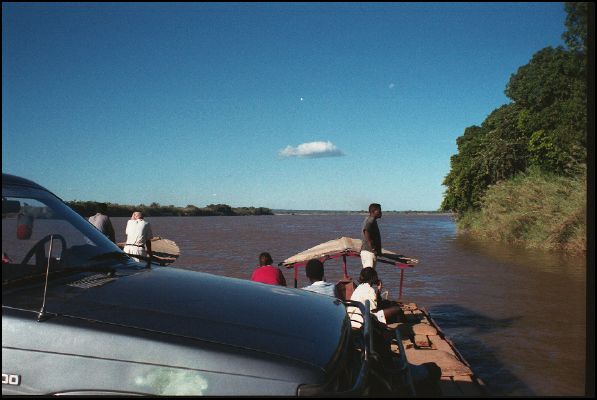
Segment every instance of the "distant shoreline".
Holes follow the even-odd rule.
[[[346,211],[312,210],[283,210],[271,209],[272,213],[275,215],[366,215],[369,213],[366,211]],[[415,211],[411,210],[405,211],[388,211],[384,210],[383,213],[385,215],[454,215],[450,212],[440,211]]]
[[[101,203],[94,201],[79,201],[78,200],[65,202],[78,213],[86,218],[96,213],[99,205],[104,204],[107,209],[107,214],[112,217],[129,217],[133,211],[141,211],[146,217],[154,217],[195,216],[199,217],[216,216],[243,216],[266,215],[368,215],[368,212],[364,210],[305,210],[283,209],[272,209],[264,207],[234,207],[224,204],[211,204],[205,207],[201,208],[191,205],[184,207],[179,207],[172,205],[161,205],[157,203],[134,205],[124,205],[113,203]],[[384,215],[453,215],[452,213],[441,211],[427,211],[411,210],[403,211],[383,210]]]

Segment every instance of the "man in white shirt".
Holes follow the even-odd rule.
[[[307,276],[312,284],[301,289],[323,294],[334,297],[338,297],[337,289],[335,285],[324,281],[324,270],[323,263],[317,259],[313,259],[307,262],[305,269]]]
[[[376,270],[371,267],[361,269],[359,280],[360,283],[351,296],[351,300],[360,302],[364,304],[368,299],[371,314],[375,316],[379,322],[386,324],[396,322],[400,319],[402,312],[401,308],[396,305],[390,305],[380,309],[379,298],[379,292],[382,287],[382,283],[378,278]],[[348,305],[347,310],[353,328],[360,328],[363,322],[363,318],[360,310],[356,307]]]
[[[127,239],[123,251],[131,255],[138,255],[150,258],[152,253],[151,248],[151,242],[150,240],[153,236],[150,224],[144,220],[141,212],[137,211],[132,214],[131,219],[127,222],[126,231]],[[132,257],[138,262],[139,258]]]

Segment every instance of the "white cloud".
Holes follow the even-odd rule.
[[[388,86],[389,89],[392,89],[396,86],[395,83],[390,83]]]
[[[343,152],[337,148],[334,144],[329,141],[326,142],[322,141],[318,141],[314,142],[310,142],[301,144],[295,147],[289,145],[278,153],[282,157],[297,157],[314,158],[329,157],[344,156]]]

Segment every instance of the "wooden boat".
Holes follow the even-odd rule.
[[[152,250],[152,254],[151,261],[156,263],[160,265],[168,265],[174,262],[178,258],[180,254],[180,250],[178,246],[174,241],[167,239],[159,237],[152,237],[151,240]],[[122,249],[125,247],[126,243],[122,242],[117,244],[117,246]],[[134,257],[141,258],[145,259],[147,258],[136,255]]]
[[[404,315],[400,322],[387,325],[387,329],[392,333],[386,342],[395,360],[396,369],[389,371],[373,371],[369,378],[388,389],[380,388],[379,394],[389,393],[405,395],[475,397],[488,395],[485,385],[475,374],[468,363],[424,308],[420,308],[416,303],[402,301],[402,290],[405,269],[414,267],[419,260],[383,249],[377,260],[378,264],[393,265],[401,270],[399,297],[393,304],[400,306]],[[294,286],[297,287],[299,268],[312,259],[318,259],[323,262],[332,259],[342,258],[343,262],[344,277],[337,283],[339,295],[346,305],[350,304],[350,296],[356,285],[348,274],[347,257],[360,257],[361,240],[347,237],[342,237],[315,246],[288,258],[278,265],[294,269]],[[433,365],[438,374],[434,379],[418,379],[421,369],[425,365]]]

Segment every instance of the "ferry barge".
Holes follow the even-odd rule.
[[[380,371],[372,378],[379,380],[378,384],[385,387],[391,393],[417,396],[434,396],[479,397],[488,395],[486,385],[474,372],[454,344],[444,333],[426,310],[413,302],[407,302],[402,299],[405,270],[415,267],[419,260],[382,249],[382,255],[377,258],[378,264],[391,265],[400,269],[399,299],[391,302],[399,306],[403,313],[402,321],[386,326],[394,335],[388,343],[400,371]],[[324,263],[331,259],[342,259],[343,277],[336,285],[341,300],[348,306],[350,302],[350,296],[357,286],[348,273],[347,257],[360,257],[361,240],[347,237],[342,237],[321,244],[301,252],[283,261],[278,265],[294,269],[294,288],[298,286],[299,269],[312,259],[318,259]],[[435,365],[439,376],[418,380],[416,376],[421,365]],[[381,393],[387,392],[382,389]]]

